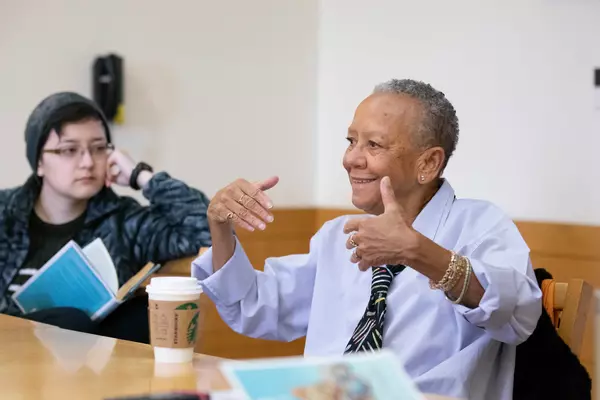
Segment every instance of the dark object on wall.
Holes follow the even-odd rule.
[[[93,68],[93,99],[101,108],[109,122],[120,124],[124,122],[124,72],[123,59],[119,56],[115,54],[109,54],[109,55],[97,57],[94,61]]]
[[[600,68],[596,68],[594,72],[594,76],[595,96],[595,108],[600,111]]]

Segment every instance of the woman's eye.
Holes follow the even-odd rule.
[[[63,148],[65,149],[61,149],[61,152],[66,155],[70,156],[76,154],[78,149],[76,148]]]

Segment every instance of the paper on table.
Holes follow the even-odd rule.
[[[295,357],[246,361],[229,361],[221,363],[221,369],[233,388],[245,392],[247,400],[288,400],[329,399],[355,397],[367,400],[423,400],[424,398],[408,375],[395,355],[387,349],[372,353],[362,353],[349,355],[313,358]]]

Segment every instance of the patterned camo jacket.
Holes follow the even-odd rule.
[[[89,201],[83,229],[73,238],[81,247],[98,238],[102,239],[112,257],[117,270],[120,286],[124,283],[150,261],[157,263],[196,254],[202,246],[210,246],[211,242],[207,219],[208,198],[201,192],[188,186],[182,182],[172,178],[166,172],[156,173],[143,191],[143,195],[149,202],[149,206],[142,206],[135,199],[125,196],[119,196],[109,188],[105,188]],[[0,314],[21,315],[20,310],[7,295],[7,289],[13,278],[25,260],[29,248],[28,221],[40,189],[38,181],[33,175],[23,186],[0,191]]]

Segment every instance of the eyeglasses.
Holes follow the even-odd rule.
[[[81,159],[84,155],[87,150],[92,158],[99,159],[106,157],[110,151],[114,150],[114,145],[110,143],[106,143],[104,144],[97,144],[90,146],[68,146],[63,148],[49,149],[43,149],[42,152],[47,153],[55,154],[65,159],[70,160]]]

